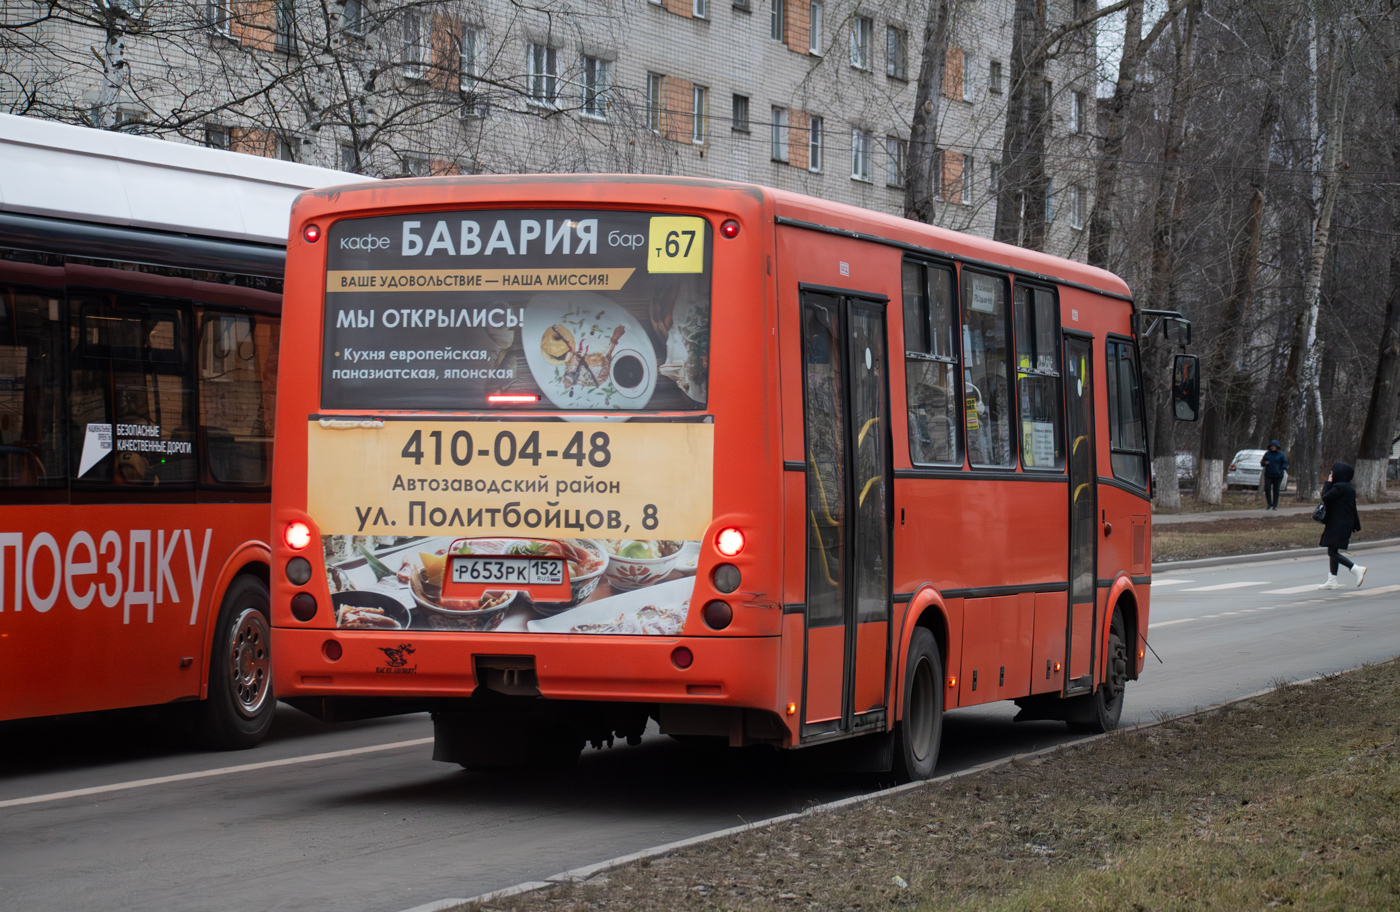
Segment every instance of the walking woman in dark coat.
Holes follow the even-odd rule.
[[[1319,546],[1327,548],[1329,560],[1329,575],[1319,589],[1335,589],[1340,587],[1337,577],[1339,564],[1350,569],[1354,576],[1356,587],[1361,587],[1367,568],[1356,564],[1339,552],[1349,547],[1349,540],[1353,532],[1361,531],[1354,487],[1350,483],[1355,471],[1349,464],[1339,462],[1334,465],[1322,492],[1322,501],[1326,508],[1325,527],[1320,539]]]

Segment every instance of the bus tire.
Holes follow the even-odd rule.
[[[894,730],[893,771],[900,782],[909,782],[931,778],[938,758],[943,718],[943,670],[941,657],[934,638],[928,629],[919,627],[913,631],[907,655],[903,691],[903,713]]]
[[[1128,658],[1124,623],[1120,612],[1115,608],[1110,627],[1106,660],[1105,678],[1093,694],[1074,699],[1083,702],[1067,715],[1067,723],[1071,731],[1092,734],[1101,734],[1116,729],[1121,717],[1125,688],[1128,678]]]
[[[221,604],[210,656],[208,697],[200,707],[198,734],[202,743],[211,749],[240,750],[254,747],[262,740],[271,725],[276,703],[272,690],[269,609],[270,599],[267,585],[256,576],[245,574],[236,577],[229,587]]]

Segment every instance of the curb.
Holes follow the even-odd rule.
[[[1244,566],[1301,558],[1320,559],[1326,554],[1319,555],[1319,548],[1303,548],[1254,554],[1214,557],[1172,562],[1155,562],[1151,565],[1153,573],[1237,564]],[[1369,550],[1400,546],[1400,537],[1367,542],[1359,542],[1345,550],[1351,552]]]
[[[1273,693],[1282,686],[1300,686],[1358,670],[1364,666],[1356,666],[1336,672],[1331,672],[1261,690],[1187,713],[1155,720],[1031,752],[991,761],[927,780],[905,784],[814,806],[804,810],[692,837],[558,873],[539,881],[532,881],[462,899],[444,899],[413,907],[402,912],[442,912],[471,904],[479,904],[569,883],[581,883],[599,874],[640,860],[662,856],[681,849],[853,806],[881,800],[900,794],[1009,766],[1017,765],[1062,751],[1082,748],[1103,739],[1154,728],[1211,713]]]

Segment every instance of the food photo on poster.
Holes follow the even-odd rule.
[[[679,635],[688,613],[700,548],[698,541],[606,539],[454,538],[445,537],[330,535],[322,537],[337,626],[344,629],[398,630],[405,629],[589,634]]]

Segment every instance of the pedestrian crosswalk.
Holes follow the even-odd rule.
[[[1183,601],[1176,597],[1190,593],[1230,592],[1233,597],[1260,595],[1280,596],[1313,593],[1317,598],[1296,600],[1261,606],[1240,607],[1237,601],[1223,602],[1219,605],[1231,609],[1210,614],[1166,620],[1154,620],[1149,625],[1153,629],[1200,621],[1234,617],[1277,610],[1327,605],[1340,598],[1362,598],[1400,593],[1400,585],[1373,586],[1357,589],[1350,584],[1350,580],[1343,580],[1340,590],[1319,590],[1316,582],[1296,586],[1268,589],[1261,588],[1271,585],[1271,581],[1248,580],[1197,586],[1193,585],[1198,580],[1173,578],[1169,579],[1153,578],[1152,589],[1168,586],[1189,586],[1189,588],[1173,589],[1159,593],[1168,600],[1163,605],[1174,603],[1180,605]],[[1211,602],[1200,602],[1205,605]]]

